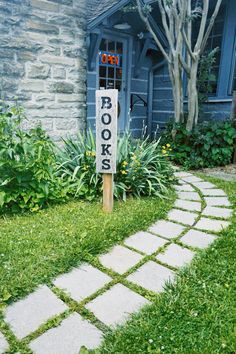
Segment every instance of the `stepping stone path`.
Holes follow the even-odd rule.
[[[6,353],[4,352],[7,351],[9,347],[8,344],[8,343],[4,335],[0,332],[0,354]]]
[[[180,268],[189,264],[199,250],[207,247],[217,239],[217,233],[229,226],[232,213],[231,205],[225,193],[213,184],[205,181],[189,173],[179,171],[174,174],[179,180],[179,184],[175,186],[178,198],[175,203],[174,207],[167,216],[167,220],[159,220],[149,227],[148,231],[141,231],[128,237],[121,243],[115,246],[107,253],[100,256],[93,265],[83,264],[67,273],[59,276],[50,284],[41,286],[24,299],[10,305],[6,308],[4,320],[16,338],[24,343],[34,354],[70,354],[79,353],[80,348],[95,349],[101,344],[105,327],[114,328],[118,325],[124,324],[131,314],[150,304],[146,296],[154,293],[158,294],[164,291],[167,282],[173,282]],[[0,354],[4,353],[10,348],[5,336],[0,331]]]

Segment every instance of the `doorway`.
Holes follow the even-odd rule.
[[[128,111],[127,113],[127,51],[128,43],[127,39],[117,37],[110,35],[106,35],[108,36],[104,36],[101,42],[98,55],[98,83],[99,89],[118,89],[118,111],[119,115],[118,120],[118,126],[120,131],[124,131],[126,127]]]

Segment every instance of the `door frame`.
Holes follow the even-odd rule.
[[[119,131],[123,132],[129,127],[130,113],[130,97],[131,83],[132,61],[132,57],[133,43],[132,36],[127,34],[120,33],[119,31],[105,30],[103,32],[102,38],[110,40],[119,41],[123,41],[125,49],[123,53],[123,70],[122,83],[125,77],[125,85],[123,94],[124,96],[124,108],[123,106],[124,113],[124,117],[123,121],[119,126]],[[96,88],[99,89],[99,60],[97,52],[96,77]]]

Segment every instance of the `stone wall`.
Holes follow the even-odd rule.
[[[86,117],[86,59],[87,54],[86,45],[86,0],[0,0],[0,94],[2,98],[11,102],[15,96],[25,108],[26,115],[29,119],[25,126],[33,126],[40,121],[53,138],[57,140],[68,135],[74,135],[78,129],[84,129]]]

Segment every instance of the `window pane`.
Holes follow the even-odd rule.
[[[108,67],[108,78],[112,78],[113,80],[114,76],[114,68],[112,67]]]
[[[100,84],[99,82],[100,89],[106,89],[106,80],[104,79],[100,79]]]
[[[108,41],[108,51],[115,52],[115,42],[113,41]]]
[[[114,89],[115,87],[114,82],[115,84],[114,80],[108,80],[107,83],[107,89]]]
[[[233,91],[236,91],[236,59],[235,61],[234,75],[233,78]]]
[[[116,79],[122,79],[122,68],[118,68],[120,69],[116,69]]]
[[[118,80],[116,80],[115,87],[117,89],[120,91],[121,91],[122,81]]]
[[[123,50],[123,44],[121,42],[117,42],[116,45],[116,52],[120,54],[122,54]]]
[[[108,69],[104,66],[100,66],[99,69],[99,76],[105,78],[106,76],[106,69]]]

